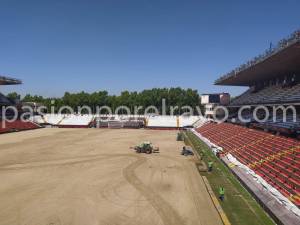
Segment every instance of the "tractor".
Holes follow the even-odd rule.
[[[148,141],[146,141],[142,143],[141,144],[134,147],[133,148],[136,152],[137,153],[143,153],[150,154],[154,153],[159,152],[159,148],[157,147],[153,147],[152,143]]]

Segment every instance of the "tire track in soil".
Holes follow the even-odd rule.
[[[136,169],[147,161],[147,159],[143,157],[139,157],[139,159],[133,163],[131,164],[123,170],[123,174],[126,180],[147,199],[150,204],[156,211],[162,220],[164,225],[184,225],[184,223],[182,219],[169,203],[168,203],[162,198],[152,190],[148,187],[136,176],[135,171]]]
[[[127,154],[117,154],[113,155],[109,154],[100,154],[96,155],[90,155],[74,157],[59,159],[44,161],[38,161],[26,163],[21,163],[5,165],[6,166],[0,166],[0,172],[2,171],[31,169],[40,168],[53,167],[60,166],[64,166],[80,164],[90,162],[94,162],[102,160],[106,160],[111,158],[126,157],[132,157],[137,158],[133,155]]]

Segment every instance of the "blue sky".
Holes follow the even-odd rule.
[[[0,74],[7,75],[22,79],[25,83],[19,86],[5,87],[1,86],[0,91],[5,92],[17,91],[23,95],[27,93],[49,96],[61,96],[66,91],[74,92],[83,90],[89,92],[106,89],[112,94],[117,94],[124,90],[137,91],[148,88],[177,86],[196,89],[201,93],[228,91],[234,95],[239,94],[244,88],[214,86],[213,82],[221,75],[264,51],[271,42],[275,43],[300,27],[300,0],[274,1],[232,1],[228,0],[186,1],[142,0],[68,1],[64,0],[54,1],[30,1],[0,0]]]

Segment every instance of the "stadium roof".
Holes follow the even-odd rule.
[[[17,79],[3,76],[0,75],[0,85],[13,85],[22,84],[22,81]]]
[[[227,74],[215,81],[216,86],[217,85],[246,86],[250,86],[257,82],[270,79],[287,75],[296,75],[300,76],[300,30],[293,33],[289,38],[281,40],[276,47],[268,50],[263,54],[257,57],[244,64]]]

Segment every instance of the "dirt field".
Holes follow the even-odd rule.
[[[193,162],[193,157],[186,158],[180,155],[181,142],[176,142],[176,131],[126,130],[70,129],[42,129],[31,131],[0,135],[0,224],[11,225],[56,225],[60,224],[91,225],[215,225],[222,224],[217,212],[213,205]],[[128,148],[144,140],[149,140],[156,146],[160,146],[160,154],[138,155]]]

